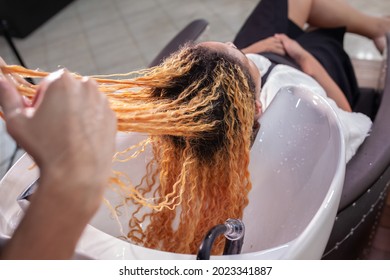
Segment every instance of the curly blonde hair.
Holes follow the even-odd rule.
[[[242,218],[244,208],[248,203],[248,194],[251,188],[250,175],[248,169],[250,149],[255,110],[255,86],[247,70],[239,61],[228,55],[200,45],[188,44],[167,58],[161,65],[143,70],[119,75],[119,79],[112,79],[111,75],[92,77],[98,82],[100,90],[108,96],[112,108],[117,114],[119,131],[147,133],[149,137],[137,146],[142,148],[134,157],[147,145],[151,145],[154,157],[147,165],[145,175],[139,184],[128,186],[124,181],[121,173],[116,173],[111,180],[126,191],[126,203],[117,207],[125,207],[130,203],[136,207],[129,222],[128,239],[137,244],[150,248],[179,253],[196,253],[202,240],[209,229],[229,218]],[[8,66],[2,70],[31,77],[41,77],[47,74],[14,66]],[[34,96],[35,86],[18,85],[20,92],[27,96]],[[220,254],[223,249],[223,239],[218,239],[212,254]]]

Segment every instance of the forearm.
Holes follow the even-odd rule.
[[[255,53],[259,53],[264,52],[266,51],[265,46],[261,46],[263,45],[256,43],[251,45],[250,45],[245,48],[241,49],[241,50],[244,54]]]
[[[107,98],[99,92],[95,81],[87,78],[77,79],[65,70],[60,70],[49,75],[39,84],[35,102],[27,105],[19,93],[15,84],[0,72],[0,103],[9,134],[33,157],[40,171],[40,180],[38,189],[32,197],[30,206],[12,238],[4,247],[0,257],[10,259],[66,259],[72,257],[76,244],[86,225],[98,208],[111,173],[112,158],[115,148],[116,116],[109,106]],[[0,66],[5,64],[0,58]]]
[[[337,84],[333,80],[329,75],[325,69],[314,56],[304,49],[301,45],[284,34],[277,34],[276,37],[282,40],[285,49],[287,54],[300,66],[303,72],[313,77],[324,89],[328,97],[333,99],[340,108],[346,111],[351,111],[351,108],[344,94]]]
[[[32,197],[30,206],[27,211],[25,216],[16,230],[12,238],[5,246],[2,253],[2,258],[7,259],[68,259],[72,257],[79,238],[88,222],[93,215],[99,204],[93,205],[77,205],[74,203],[81,204],[73,199],[68,199],[63,194],[51,190],[56,189],[42,182],[37,191]],[[69,186],[62,186],[65,188]]]
[[[280,55],[285,55],[285,51],[282,43],[281,40],[274,36],[272,36],[265,39],[261,40],[260,40],[246,47],[241,50],[244,54],[253,53],[271,52]]]
[[[351,112],[352,110],[349,103],[344,94],[340,88],[330,76],[325,69],[319,62],[316,58],[309,53],[307,53],[303,59],[298,62],[302,69],[302,71],[311,76],[323,87],[328,97],[333,99],[340,108],[346,111]]]

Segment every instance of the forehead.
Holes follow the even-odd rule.
[[[217,51],[222,52],[235,59],[239,61],[242,67],[246,68],[246,69],[251,77],[253,82],[255,85],[255,90],[257,94],[260,92],[261,82],[260,73],[256,65],[249,59],[247,57],[243,52],[236,48],[233,44],[229,43],[213,42],[203,42],[198,45],[213,49]]]
[[[204,46],[224,53],[237,59],[243,63],[245,63],[246,59],[246,57],[241,51],[234,47],[225,43],[219,42],[215,42],[209,41],[211,42],[205,42],[199,43],[200,46]]]

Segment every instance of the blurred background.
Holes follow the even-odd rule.
[[[13,42],[20,53],[27,67],[51,71],[64,67],[84,75],[119,73],[146,67],[171,38],[191,21],[198,18],[204,18],[211,24],[200,40],[231,41],[247,17],[259,0],[131,0],[73,0],[66,4],[35,29],[27,35],[19,36],[25,38],[13,38]],[[381,67],[382,58],[370,40],[357,35],[347,34],[345,44],[346,49],[356,63],[356,67],[361,70],[361,83],[369,83],[368,75],[378,76],[376,72]],[[46,5],[38,4],[39,1],[8,1],[0,0],[0,19],[2,13],[12,14],[18,20],[26,20],[38,10],[44,10]],[[4,123],[0,120],[0,179],[8,168],[24,151],[14,153],[16,145],[7,134]],[[371,14],[390,15],[390,0],[346,0],[354,6]],[[0,56],[9,64],[20,64],[4,37],[0,35]],[[19,7],[6,12],[4,5]],[[25,7],[17,2],[25,2]]]

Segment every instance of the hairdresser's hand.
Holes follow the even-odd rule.
[[[0,57],[0,75],[2,75],[11,83],[15,85],[20,85],[20,84],[28,86],[30,85],[27,81],[20,76],[21,75],[13,74],[3,73],[1,68],[7,65],[5,61]]]
[[[285,50],[283,46],[282,42],[279,37],[273,36],[268,38],[258,41],[251,45],[241,50],[245,53],[252,53],[271,52],[280,55],[285,55]]]
[[[41,83],[38,96],[31,106],[26,105],[12,83],[0,74],[0,105],[3,111],[8,131],[15,139],[35,160],[40,169],[40,176],[39,187],[31,199],[31,203],[28,210],[12,238],[0,252],[0,258],[13,259],[64,259],[71,258],[79,238],[85,227],[100,205],[103,193],[110,174],[116,128],[116,119],[109,107],[105,96],[98,92],[97,87],[92,80],[77,80],[65,71],[59,71],[47,78]]]
[[[83,203],[87,207],[96,208],[103,192],[103,188],[107,183],[110,174],[112,157],[114,150],[114,137],[116,129],[116,120],[114,114],[109,107],[105,96],[98,91],[94,81],[86,79],[81,81],[74,78],[66,71],[60,70],[43,80],[38,91],[38,95],[32,106],[26,106],[23,100],[14,87],[4,76],[0,76],[0,104],[2,108],[9,133],[17,142],[24,149],[33,157],[40,169],[41,175],[40,185],[50,185],[50,192],[54,195],[56,191],[61,193],[62,199],[72,201],[72,203]]]
[[[0,57],[0,69],[1,67],[6,65],[5,61],[1,58],[3,57]],[[1,68],[0,70],[1,72]]]

